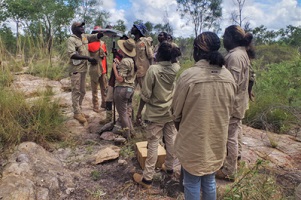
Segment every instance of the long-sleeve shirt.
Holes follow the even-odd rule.
[[[184,71],[178,79],[172,105],[172,111],[174,118],[174,122],[180,122],[178,134],[175,141],[175,153],[184,169],[195,176],[202,176],[207,174],[211,174],[216,171],[222,166],[226,153],[226,147],[228,132],[228,127],[229,121],[233,107],[236,89],[236,84],[230,72],[224,67],[210,65],[208,61],[204,60],[200,60],[192,67]]]

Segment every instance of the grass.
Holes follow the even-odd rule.
[[[256,164],[250,168],[245,165],[245,162],[241,162],[239,171],[238,171],[235,183],[229,185],[225,188],[218,188],[218,199],[229,200],[242,200],[246,199],[255,200],[267,200],[271,199],[276,200],[281,200],[285,198],[282,194],[282,189],[278,186],[276,182],[276,178],[271,174],[265,173],[264,166],[268,163],[265,163],[261,160],[257,160]]]

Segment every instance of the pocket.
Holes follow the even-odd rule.
[[[127,87],[126,94],[126,99],[131,99],[133,94],[133,90],[134,92],[133,88]]]

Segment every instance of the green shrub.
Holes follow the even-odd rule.
[[[257,70],[257,79],[254,91],[256,97],[255,102],[250,102],[250,108],[247,112],[244,122],[253,127],[276,132],[284,132],[290,129],[291,124],[300,123],[300,119],[297,117],[301,111],[301,87],[300,89],[301,81],[301,71],[299,70],[301,67],[301,58],[295,58],[294,60],[281,62],[282,63],[268,65],[265,69]]]
[[[49,142],[57,141],[62,139],[64,130],[62,126],[64,119],[60,112],[60,106],[56,103],[51,103],[48,96],[41,97],[37,100],[33,102],[27,103],[22,93],[15,92],[8,89],[0,90],[0,120],[2,125],[0,131],[0,149],[6,148],[20,143],[26,141],[32,141],[37,143],[47,148],[49,147]]]

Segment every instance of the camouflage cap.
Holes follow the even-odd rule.
[[[71,27],[72,32],[74,32],[74,30],[76,27],[80,27],[85,25],[85,22],[74,22]]]

